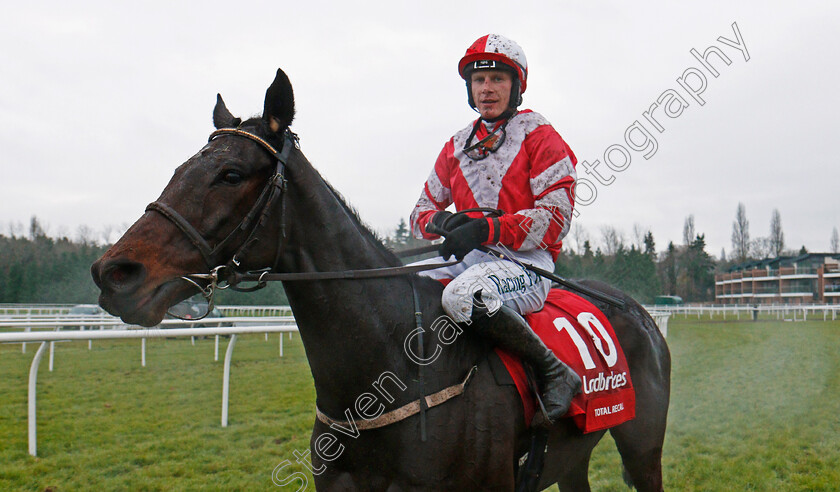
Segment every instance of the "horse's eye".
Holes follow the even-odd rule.
[[[225,172],[222,176],[222,181],[227,184],[232,185],[237,185],[241,183],[243,179],[242,175],[236,171],[229,170]]]

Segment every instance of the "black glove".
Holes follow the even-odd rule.
[[[439,249],[439,254],[446,259],[455,254],[456,259],[461,260],[471,251],[480,246],[489,239],[489,232],[490,228],[486,219],[470,219],[468,222],[453,230],[449,233]]]
[[[447,211],[439,211],[434,214],[430,222],[427,226],[426,232],[438,234],[441,229],[447,233],[453,231],[457,228],[474,219],[465,214],[453,214]],[[438,229],[437,231],[429,230],[430,225],[434,226]]]

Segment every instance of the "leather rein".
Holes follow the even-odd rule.
[[[286,240],[284,199],[288,181],[286,168],[292,148],[299,149],[298,136],[288,129],[284,130],[282,147],[279,152],[266,140],[250,132],[237,128],[222,128],[211,133],[208,142],[223,136],[234,136],[249,139],[257,143],[275,159],[275,172],[269,180],[250,210],[240,222],[226,237],[213,247],[207,241],[192,224],[169,205],[159,201],[151,202],[144,210],[158,212],[178,228],[201,254],[210,273],[185,274],[181,278],[198,288],[212,309],[215,291],[230,288],[237,291],[250,292],[266,287],[268,281],[293,281],[383,278],[410,274],[453,265],[459,261],[420,265],[414,265],[343,271],[275,273]],[[272,206],[280,200],[280,237],[273,265],[256,271],[241,272],[239,268],[250,246],[257,241],[263,226],[271,219]],[[223,263],[218,256],[237,234],[248,230],[247,237],[229,260]],[[257,282],[250,287],[240,287],[243,282]]]

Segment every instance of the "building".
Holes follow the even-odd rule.
[[[786,256],[756,261],[733,267],[729,272],[715,275],[715,301],[721,304],[801,304],[809,303],[824,304],[840,304],[840,254],[820,253],[809,253],[796,256]]]

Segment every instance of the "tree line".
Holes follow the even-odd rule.
[[[677,245],[671,240],[663,252],[657,252],[653,232],[634,226],[634,240],[627,241],[622,232],[613,227],[604,227],[601,232],[602,240],[600,245],[594,248],[591,240],[583,227],[576,226],[557,262],[555,270],[562,275],[572,278],[589,278],[603,281],[626,292],[642,303],[653,303],[656,297],[663,295],[678,296],[687,302],[701,302],[714,300],[714,274],[716,266],[715,260],[706,250],[705,234],[697,234],[693,228],[693,217],[688,217],[683,244]]]
[[[94,303],[98,296],[98,290],[90,277],[90,266],[106,249],[89,240],[74,241],[66,237],[54,238],[47,236],[39,221],[34,216],[31,221],[28,236],[7,236],[0,234],[0,303]]]
[[[724,249],[717,258],[708,252],[704,233],[697,232],[693,214],[685,218],[682,242],[669,241],[664,249],[657,251],[652,231],[634,224],[630,240],[619,229],[609,226],[601,229],[599,238],[592,238],[587,230],[578,222],[574,222],[555,266],[556,273],[568,278],[589,278],[604,281],[628,293],[641,302],[650,303],[659,295],[679,296],[687,302],[714,301],[714,275],[751,261],[782,256],[794,256],[807,253],[805,246],[791,250],[786,244],[779,209],[772,210],[768,236],[751,236],[745,205],[739,202],[732,225],[732,246],[728,258]],[[412,237],[403,218],[385,241],[393,249],[409,248],[428,243]],[[840,234],[835,226],[832,231],[830,241],[830,252],[840,254]]]
[[[56,238],[48,236],[39,219],[32,217],[27,234],[19,227],[10,228],[8,236],[0,233],[0,303],[20,303],[97,304],[99,292],[91,277],[90,267],[110,246],[98,244],[89,228],[80,228],[79,238],[73,239],[64,236]],[[216,303],[222,305],[281,305],[289,303],[280,283],[272,283],[267,287],[253,293],[240,293],[227,290],[218,292]],[[109,236],[111,232],[105,231],[103,238]]]

